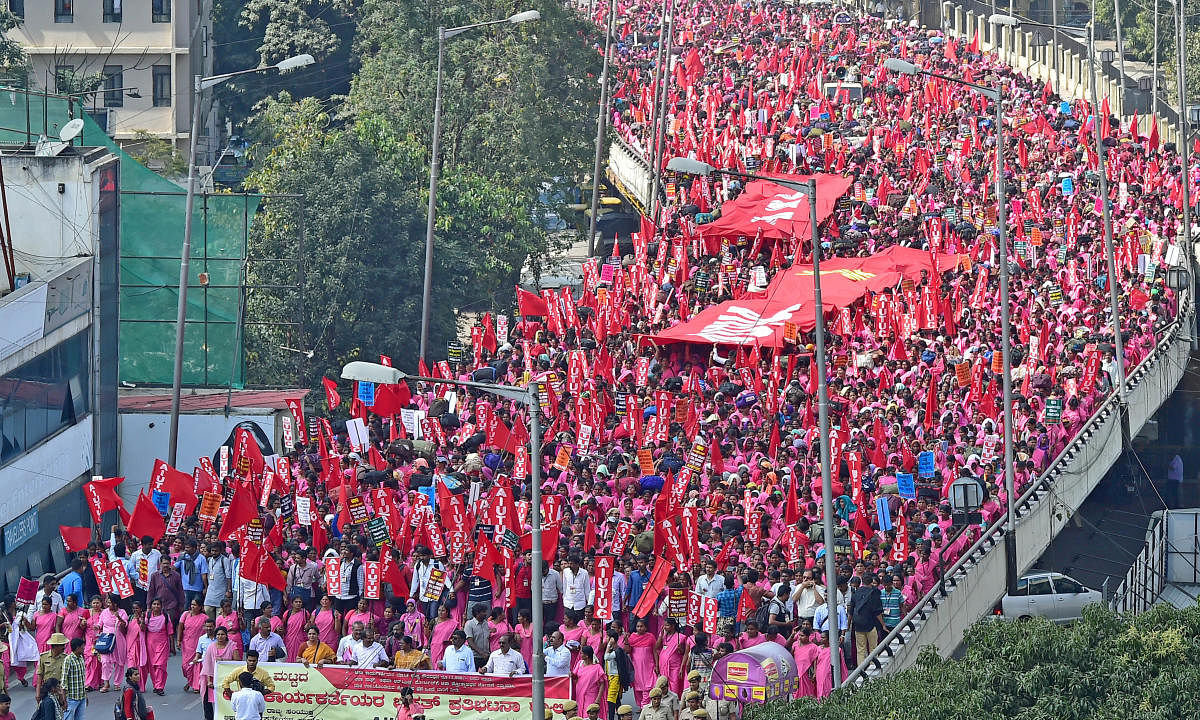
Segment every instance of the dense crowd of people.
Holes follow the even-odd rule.
[[[372,398],[353,389],[349,423],[332,381],[327,387],[328,418],[295,416],[293,448],[267,459],[251,437],[196,471],[188,514],[169,533],[142,534],[138,511],[82,550],[62,583],[46,578],[32,606],[6,606],[5,685],[34,683],[41,697],[65,687],[63,709],[89,691],[119,690],[136,667],[134,686],[161,694],[172,679],[202,696],[209,720],[216,694],[236,691],[242,675],[217,676],[216,662],[237,659],[271,691],[261,664],[279,661],[507,675],[527,674],[536,644],[544,647],[547,675],[573,677],[574,700],[561,708],[570,717],[729,718],[735,706],[705,692],[715,663],[728,654],[772,640],[790,649],[800,670],[796,696],[825,696],[832,688],[830,642],[840,643],[852,669],[977,537],[981,527],[955,525],[946,496],[951,481],[972,477],[984,489],[983,525],[997,520],[1004,506],[993,106],[969,88],[935,78],[901,76],[882,69],[886,57],[904,58],[924,69],[1001,89],[1007,128],[1004,167],[1012,275],[1015,482],[1018,494],[1068,444],[1112,386],[1115,362],[1131,368],[1148,355],[1180,304],[1162,279],[1179,227],[1179,167],[1173,149],[1087,107],[940,33],[802,3],[675,1],[663,159],[680,155],[747,172],[850,175],[854,186],[821,228],[823,256],[863,257],[896,245],[955,255],[959,261],[830,313],[827,337],[836,541],[823,545],[812,334],[783,349],[662,343],[654,336],[719,302],[753,295],[782,268],[811,263],[808,241],[704,234],[743,184],[668,176],[659,226],[646,222],[630,256],[606,268],[591,264],[575,294],[525,295],[511,324],[483,320],[459,363],[439,362],[422,374],[514,384],[541,381],[542,453],[530,458],[528,407],[447,384],[377,386]],[[663,3],[618,1],[613,129],[649,158],[655,141],[654,65]],[[1092,131],[1104,133],[1118,277],[1106,270]],[[545,573],[531,578],[531,464],[542,469]],[[133,583],[125,598],[94,572],[96,558],[120,561]],[[1107,283],[1118,283],[1124,358],[1115,358]],[[541,585],[546,637],[532,637],[532,584]],[[838,596],[827,603],[823,559],[836,554]],[[168,659],[181,656],[183,678],[168,677]],[[858,83],[861,100],[840,91]]]

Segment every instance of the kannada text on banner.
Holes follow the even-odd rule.
[[[289,663],[265,663],[260,666],[269,672],[275,684],[275,692],[266,695],[266,711],[262,720],[390,720],[395,717],[401,689],[407,685],[414,689],[415,703],[429,720],[465,719],[470,720],[517,720],[531,716],[532,676],[501,677],[489,675],[351,668],[343,666],[310,667]],[[570,677],[548,677],[545,682],[547,703],[560,714],[563,702],[571,697]],[[231,702],[217,694],[217,712],[219,720],[235,720]],[[217,672],[218,682],[244,665],[234,662],[221,662]]]

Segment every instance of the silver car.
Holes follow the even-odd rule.
[[[1044,617],[1056,623],[1065,623],[1080,619],[1084,607],[1090,604],[1103,602],[1102,592],[1088,588],[1077,581],[1063,574],[1051,572],[1041,572],[1023,576],[1018,581],[1015,595],[1005,594],[1000,603],[1003,617],[1013,619],[1026,619],[1037,616]]]

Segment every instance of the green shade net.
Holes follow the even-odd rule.
[[[143,166],[125,152],[85,113],[85,126],[75,145],[103,146],[120,157],[120,342],[119,379],[124,382],[153,385],[172,384],[179,278],[186,201],[184,189]],[[183,369],[184,385],[242,387],[244,383],[243,340],[239,327],[242,271],[246,260],[247,234],[262,198],[250,195],[198,195],[195,201]],[[36,143],[40,134],[55,139],[71,116],[67,98],[0,88],[0,143]],[[200,285],[199,273],[208,273],[208,286]]]

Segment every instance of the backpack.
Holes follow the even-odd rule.
[[[760,628],[765,628],[772,624],[770,618],[773,614],[783,617],[785,623],[790,622],[790,614],[785,603],[781,603],[776,599],[772,599],[763,606],[757,609],[755,613],[754,618]]]

